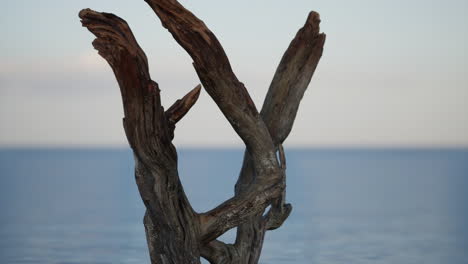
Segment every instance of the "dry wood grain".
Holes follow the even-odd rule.
[[[142,199],[146,207],[144,222],[151,262],[161,264],[200,263],[200,256],[215,264],[257,264],[266,231],[279,228],[291,212],[292,206],[286,203],[286,156],[282,144],[291,131],[299,105],[322,55],[325,35],[319,33],[319,13],[311,12],[304,26],[300,29],[283,56],[271,84],[260,114],[251,99],[247,89],[236,77],[226,54],[218,40],[205,24],[176,0],[145,0],[179,44],[192,57],[194,67],[205,89],[246,146],[243,164],[233,197],[206,212],[198,213],[193,210],[185,194],[178,174],[176,149],[172,143],[176,125],[194,105],[200,95],[201,85],[197,86],[165,111],[161,102],[159,85],[150,78],[147,57],[137,42],[127,23],[116,15],[84,9],[79,13],[82,24],[96,36],[93,45],[112,68],[120,88],[124,110],[124,130],[135,157],[135,178]],[[216,239],[233,227],[238,227],[236,243],[226,244]],[[264,213],[269,205],[271,210]]]

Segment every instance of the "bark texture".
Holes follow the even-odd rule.
[[[146,55],[136,41],[127,23],[116,15],[85,9],[79,13],[82,24],[96,36],[93,45],[112,68],[120,88],[124,109],[123,125],[130,145],[134,153],[136,182],[146,209],[144,222],[151,262],[160,264],[173,263],[200,263],[200,256],[212,263],[243,263],[254,264],[258,263],[266,231],[279,228],[291,212],[292,206],[286,203],[286,159],[282,144],[290,133],[300,103],[322,54],[325,36],[319,33],[320,18],[317,13],[311,12],[304,26],[299,31],[282,58],[266,96],[261,112],[258,111],[247,90],[234,74],[228,59],[221,45],[215,36],[202,21],[175,0],[145,0],[180,45],[192,57],[194,67],[204,87],[246,146],[243,164],[233,197],[206,212],[195,212],[188,201],[179,178],[177,167],[177,153],[172,141],[176,124],[184,117],[197,100],[201,89],[200,84],[165,111],[161,103],[159,85],[150,77]],[[234,227],[239,227],[234,245],[221,242],[217,238]],[[270,205],[269,212],[264,211]]]

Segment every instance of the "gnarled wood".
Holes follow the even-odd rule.
[[[124,128],[135,157],[135,177],[141,197],[146,207],[144,222],[150,256],[152,263],[200,263],[200,256],[215,264],[257,264],[266,231],[279,228],[291,212],[292,206],[285,203],[286,159],[282,144],[290,132],[301,100],[322,54],[325,36],[319,33],[319,17],[317,13],[311,12],[306,23],[293,40],[282,59],[271,84],[260,114],[244,85],[238,80],[221,45],[215,36],[202,21],[175,0],[145,0],[176,40],[192,57],[194,67],[204,87],[246,146],[243,166],[235,190],[234,196],[208,212],[198,213],[193,210],[184,192],[177,170],[177,152],[172,143],[176,123],[184,117],[198,99],[202,87],[198,86],[172,105],[166,112],[162,106],[158,84],[150,78],[146,55],[139,46],[126,22],[113,14],[96,12],[89,9],[82,10],[79,15],[83,23],[96,37],[92,44],[112,68],[121,90],[124,109]],[[215,239],[233,227],[238,227],[236,243],[226,244]],[[270,204],[272,208],[264,215],[264,211]]]
[[[226,244],[218,240],[214,240],[206,244],[203,245],[201,255],[211,263],[214,264],[219,264],[238,263],[240,257],[239,253],[234,245],[230,244]]]
[[[181,99],[177,100],[165,113],[169,123],[175,124],[176,123],[186,115],[186,114],[196,102],[198,100],[201,89],[201,85],[198,85],[191,91]]]
[[[175,124],[184,117],[194,104],[195,104],[199,97],[201,89],[201,85],[198,85],[191,91],[181,99],[177,100],[165,113],[169,127],[170,127],[171,139],[175,138],[174,137]]]
[[[248,217],[262,212],[268,205],[273,197],[277,197],[284,187],[283,183],[284,173],[280,169],[275,153],[274,145],[267,128],[244,86],[237,78],[233,72],[228,59],[219,41],[203,22],[176,1],[166,0],[145,0],[155,12],[162,22],[163,26],[167,28],[179,44],[187,51],[194,61],[194,66],[204,87],[236,131],[243,140],[252,156],[255,172],[258,176],[245,192],[232,198],[212,210],[201,215],[202,229],[202,242],[208,242],[221,235],[228,230],[240,224]]]
[[[145,224],[152,263],[200,263],[199,240],[198,242],[199,230],[198,217],[188,202],[179,179],[177,169],[177,155],[171,140],[169,125],[163,108],[161,104],[158,85],[150,78],[146,56],[137,43],[130,29],[124,20],[112,14],[96,12],[86,8],[79,13],[83,26],[87,27],[97,38],[93,41],[93,45],[106,60],[112,68],[120,87],[124,106],[124,126],[128,140],[133,150],[135,158],[135,176],[141,197],[147,209],[145,220]]]
[[[263,105],[261,113],[263,120],[267,125],[275,145],[279,145],[284,142],[291,130],[301,101],[314,73],[322,54],[326,35],[319,32],[320,17],[318,13],[311,11],[304,25],[298,32],[283,56],[274,76]],[[272,230],[280,227],[290,214],[293,206],[284,203],[285,199],[285,192],[282,197],[273,204],[271,211],[267,214],[267,218],[262,218],[258,215],[253,217],[246,223],[239,226],[236,241],[237,250],[244,253],[241,260],[233,263],[240,263],[253,264],[257,263],[260,256],[263,238],[266,229]],[[236,193],[243,192],[255,177],[255,173],[252,169],[252,161],[247,151],[244,156],[244,161],[236,187]],[[259,224],[266,220],[266,224]]]

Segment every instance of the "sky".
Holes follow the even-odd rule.
[[[245,84],[255,103],[260,108],[276,68],[283,54],[299,28],[303,25],[309,11],[314,10],[321,14],[321,30],[327,34],[324,54],[303,100],[292,131],[285,145],[299,147],[349,146],[386,147],[468,147],[468,8],[468,0],[397,0],[393,1],[373,0],[349,1],[323,0],[269,1],[265,0],[211,1],[185,1],[179,1],[202,19],[220,40],[239,79]],[[102,0],[61,1],[55,0],[34,1],[30,0],[16,0],[3,3],[3,14],[0,21],[0,146],[79,146],[127,146],[122,124],[123,113],[119,89],[110,68],[91,46],[93,35],[81,26],[77,13],[83,8],[115,13],[128,22],[137,40],[148,56],[151,76],[160,86],[163,105],[167,108],[199,83],[189,56],[176,43],[144,1]],[[177,126],[174,144],[185,147],[239,147],[243,144],[206,92],[202,91],[199,101]]]

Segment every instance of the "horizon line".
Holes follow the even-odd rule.
[[[300,150],[308,150],[312,149],[325,150],[374,150],[454,150],[468,150],[468,145],[462,144],[308,144],[304,145],[294,144],[288,145],[287,143],[283,145],[289,149]],[[78,150],[131,150],[130,145],[116,144],[0,144],[0,150]],[[176,149],[185,150],[198,150],[202,149],[207,150],[242,150],[246,147],[242,145],[226,145],[228,144],[210,145],[184,144],[177,146],[176,144]]]

